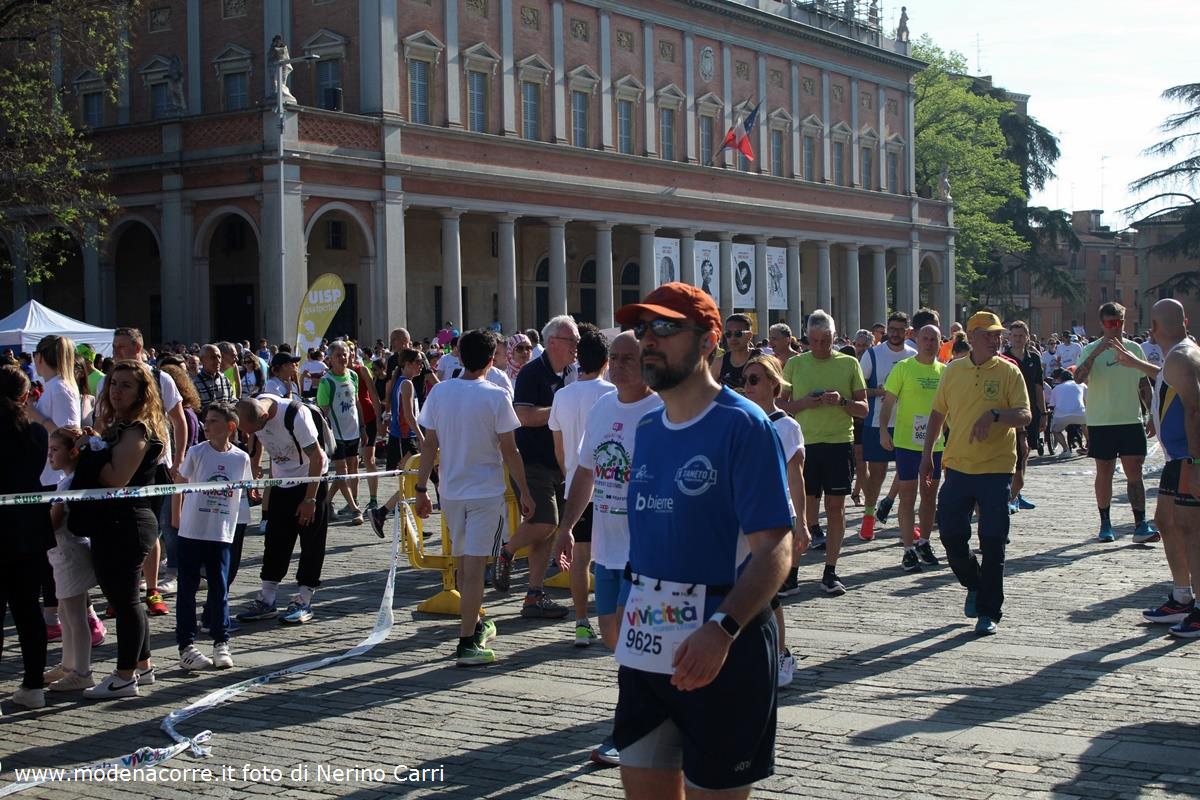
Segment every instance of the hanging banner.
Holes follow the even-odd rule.
[[[680,243],[678,239],[661,238],[657,237],[654,240],[654,260],[656,267],[656,285],[677,281],[680,275],[679,264]]]
[[[733,243],[732,248],[732,262],[734,297],[734,308],[739,309],[755,309],[755,246],[751,244],[745,244]]]
[[[768,247],[766,256],[767,260],[768,292],[768,307],[772,310],[787,310],[787,253],[786,248],[776,247]]]
[[[720,286],[719,269],[720,259],[718,242],[696,240],[694,249],[695,271],[699,287],[711,296],[716,303],[720,306]]]
[[[304,355],[311,349],[320,345],[328,328],[346,297],[345,287],[341,278],[333,273],[326,273],[319,276],[310,286],[299,311],[296,341],[297,354]]]

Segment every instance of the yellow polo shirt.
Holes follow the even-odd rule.
[[[1014,428],[993,425],[986,440],[971,442],[970,437],[975,424],[982,415],[992,409],[1031,408],[1021,372],[1015,364],[996,356],[977,367],[969,356],[950,363],[945,368],[933,404],[933,410],[946,415],[951,434],[943,455],[943,466],[966,474],[1014,473],[1016,464],[1016,432]]]

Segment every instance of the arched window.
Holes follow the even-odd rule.
[[[626,305],[640,302],[640,265],[636,262],[629,262],[624,267],[621,274],[621,301],[619,305]]]
[[[580,310],[577,316],[579,322],[596,323],[596,264],[594,259],[589,259],[581,266],[579,274]]]

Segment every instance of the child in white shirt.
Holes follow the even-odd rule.
[[[214,666],[220,670],[234,666],[229,647],[228,584],[231,554],[239,523],[244,489],[230,489],[184,495],[179,531],[178,549],[179,577],[176,614],[176,635],[182,669],[191,671]],[[243,481],[251,478],[250,456],[230,442],[239,421],[234,406],[227,403],[212,403],[206,408],[203,423],[206,440],[189,449],[180,470],[184,482],[194,483]],[[196,598],[202,566],[208,583],[206,623],[210,626],[214,646],[211,660],[197,648]]]

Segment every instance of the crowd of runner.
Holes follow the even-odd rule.
[[[979,635],[994,635],[1003,616],[1003,570],[1010,515],[1037,507],[1022,492],[1029,457],[1093,459],[1099,543],[1115,541],[1111,487],[1120,463],[1137,543],[1163,542],[1172,584],[1167,600],[1142,615],[1179,637],[1200,638],[1200,474],[1200,356],[1178,301],[1158,301],[1148,334],[1127,338],[1124,307],[1102,305],[1100,335],[1034,335],[1026,324],[981,311],[943,331],[937,311],[896,312],[870,329],[842,333],[828,312],[813,311],[801,336],[777,323],[763,337],[748,314],[721,315],[709,296],[694,287],[672,282],[617,312],[621,333],[555,316],[539,332],[457,331],[451,322],[422,342],[400,328],[370,346],[339,338],[302,354],[264,340],[147,347],[137,329],[117,328],[110,359],[64,336],[46,336],[31,354],[0,355],[0,435],[10,446],[0,471],[0,494],[274,477],[295,481],[266,491],[227,490],[145,499],[0,507],[0,527],[24,534],[0,538],[0,617],[11,607],[25,667],[15,704],[39,709],[48,690],[98,699],[135,696],[155,680],[147,618],[166,616],[172,594],[179,667],[185,670],[234,667],[230,632],[269,619],[296,626],[313,620],[331,520],[370,525],[381,538],[401,497],[381,497],[372,471],[417,466],[415,513],[424,519],[440,508],[457,562],[462,617],[453,659],[461,666],[493,663],[497,625],[479,614],[486,586],[509,593],[518,555],[527,559],[521,617],[574,621],[568,639],[579,648],[602,642],[621,665],[613,734],[591,754],[599,763],[620,764],[629,797],[680,797],[684,783],[737,796],[773,770],[776,693],[795,672],[780,606],[800,591],[802,558],[809,549],[823,557],[818,590],[839,597],[855,582],[837,570],[846,532],[846,497],[863,511],[857,537],[870,542],[895,515],[898,569],[912,573],[940,566],[933,529]],[[264,548],[258,585],[233,591],[252,505],[261,505]],[[1166,459],[1151,520],[1142,474],[1148,438],[1156,435]],[[109,636],[107,618],[116,621],[116,668],[97,679],[91,651]],[[569,573],[570,605],[556,603],[544,589],[554,569]],[[522,519],[507,540],[507,493],[515,494]],[[298,542],[295,589],[280,595]],[[60,663],[48,667],[48,643],[61,640]],[[589,581],[594,580],[596,625],[589,616]],[[978,557],[971,552],[972,524],[978,526]]]

